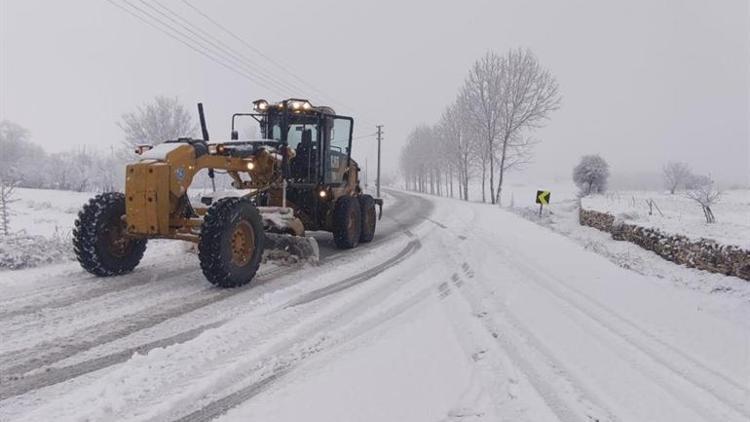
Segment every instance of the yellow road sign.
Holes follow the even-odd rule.
[[[550,191],[538,190],[537,192],[536,199],[536,203],[538,204],[545,205],[549,204],[550,200],[551,193]]]

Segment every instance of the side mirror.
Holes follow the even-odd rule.
[[[146,144],[138,144],[137,146],[136,144],[135,152],[136,154],[141,155],[145,152],[152,149],[153,147],[152,145]]]
[[[233,130],[231,133],[231,140],[238,140],[238,132],[237,130]]]

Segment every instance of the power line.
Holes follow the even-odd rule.
[[[317,92],[321,96],[326,97],[334,103],[336,103],[351,111],[355,109],[335,99],[328,94],[314,86],[300,77],[283,65],[264,53],[259,49],[248,42],[202,11],[187,0],[182,0],[182,2],[211,23],[251,50],[271,63],[313,91]],[[365,121],[368,119],[362,119]]]
[[[147,2],[143,0],[138,0],[151,9],[178,25],[228,56],[245,64],[247,69],[257,73],[267,81],[279,87],[293,91],[300,91],[299,87],[275,76],[267,70],[252,61],[246,56],[234,49],[218,38],[210,34],[180,15],[157,0],[151,1],[167,12],[167,14],[157,9]]]
[[[104,0],[114,6],[166,35],[205,57],[215,63],[247,79],[255,84],[259,87],[267,89],[269,88],[259,81],[252,75],[242,71],[222,60],[221,56],[217,57],[199,48],[177,35],[165,29],[164,26],[170,29],[174,32],[191,41],[195,41],[172,27],[172,26],[162,22],[146,12],[142,9],[130,3],[126,0],[122,0],[128,5],[144,14],[157,22],[161,23],[165,26],[158,25],[129,9],[119,4],[113,0]],[[202,47],[205,48],[201,43],[196,43]]]
[[[131,8],[124,7],[113,0],[105,0],[114,6],[181,43],[212,61],[252,82],[256,85],[263,88],[281,92],[291,90],[295,92],[301,91],[299,87],[279,77],[272,77],[267,74],[268,70],[264,69],[219,39],[209,34],[156,0],[155,2],[168,13],[159,10],[143,0],[138,0],[147,7],[185,30],[188,34],[140,7],[127,0],[122,1]],[[270,62],[312,89],[319,92],[327,97],[332,98],[308,83],[230,31],[191,4],[186,0],[181,0],[187,5],[215,25],[235,38]],[[334,101],[353,111],[353,109],[339,102]],[[361,118],[363,122],[367,123],[367,119]],[[135,13],[133,9],[141,13]]]
[[[197,33],[190,28],[181,23],[170,16],[162,12],[143,0],[138,0],[150,9],[160,14],[189,32],[189,34],[185,33],[145,10],[135,5],[130,0],[124,0],[128,5],[146,15],[160,24],[168,27],[173,31],[180,35],[197,44],[202,48],[220,57],[245,71],[254,78],[259,80],[282,92],[290,90],[290,88],[263,75],[256,74],[252,68],[241,61],[231,52],[222,51],[221,47]]]
[[[377,135],[377,133],[370,133],[372,134],[363,135],[351,138],[353,139],[351,140],[355,140],[364,138],[373,137]]]

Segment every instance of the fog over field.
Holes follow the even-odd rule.
[[[686,161],[700,174],[710,173],[718,182],[747,185],[749,172],[750,22],[747,0],[589,1],[348,2],[321,1],[243,2],[222,0],[198,4],[200,9],[254,47],[254,51],[217,28],[182,1],[166,1],[162,4],[221,38],[248,58],[253,66],[246,78],[230,71],[103,0],[77,0],[65,2],[6,0],[0,2],[0,116],[30,130],[32,141],[55,153],[83,144],[105,150],[123,140],[119,117],[159,95],[176,96],[192,111],[196,101],[205,103],[212,137],[229,137],[228,118],[232,112],[247,111],[255,98],[308,97],[316,104],[328,104],[356,119],[356,137],[373,133],[375,124],[385,125],[384,169],[395,173],[401,147],[414,124],[435,122],[460,87],[472,62],[489,50],[503,52],[516,47],[529,48],[559,82],[562,104],[545,126],[533,135],[542,142],[536,147],[532,166],[515,178],[569,178],[572,166],[583,153],[599,153],[609,161],[614,176],[653,179],[667,160]],[[359,139],[354,155],[371,166],[375,158],[373,137]],[[296,90],[257,77],[258,73],[274,74],[300,88]],[[267,57],[299,77],[305,84],[274,66]]]

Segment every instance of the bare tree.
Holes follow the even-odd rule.
[[[609,167],[606,161],[600,155],[587,155],[582,157],[578,165],[574,168],[573,175],[573,180],[578,187],[580,196],[586,196],[593,193],[602,193],[606,191],[607,181],[609,174]]]
[[[0,121],[0,177],[9,178],[8,172],[13,172],[13,178],[19,186],[38,188],[44,187],[46,176],[43,172],[39,171],[40,164],[46,160],[47,155],[41,147],[31,142],[28,130],[10,121]]]
[[[698,203],[702,209],[707,223],[714,223],[716,220],[711,207],[713,205],[719,201],[721,193],[716,187],[714,181],[708,176],[694,178],[694,185],[684,192],[686,197]]]
[[[495,204],[494,189],[495,158],[497,147],[497,139],[502,122],[501,109],[503,100],[502,95],[503,81],[506,69],[503,62],[503,58],[495,53],[490,51],[474,63],[466,79],[461,92],[467,113],[467,117],[484,144],[474,150],[482,162],[482,168],[483,202],[485,198],[484,187],[487,170],[489,170],[489,177],[491,202]]]
[[[686,187],[690,182],[693,176],[690,168],[686,163],[678,162],[668,162],[663,169],[663,175],[666,186],[669,190],[670,194],[674,194],[677,189],[681,186]]]
[[[458,185],[459,197],[464,200],[468,200],[468,185],[471,175],[472,139],[466,123],[460,99],[447,107],[443,113],[437,126],[436,131],[441,140],[443,150],[450,165],[449,171],[456,170]]]
[[[415,128],[402,151],[401,167],[406,187],[425,192],[428,185],[430,193],[453,195],[453,177],[457,177],[460,197],[468,201],[469,181],[475,172],[481,174],[482,201],[487,202],[487,190],[492,204],[500,201],[504,176],[507,171],[521,167],[530,162],[535,141],[531,136],[531,132],[545,123],[551,112],[559,107],[560,101],[557,83],[547,70],[543,69],[533,54],[528,50],[518,49],[501,56],[490,51],[473,64],[455,102],[446,108],[438,124],[431,128]]]
[[[183,106],[176,97],[157,96],[152,103],[137,107],[135,111],[124,114],[118,124],[125,133],[125,146],[131,151],[136,144],[147,144],[156,145],[167,140],[191,136],[196,132],[196,127],[189,112]]]
[[[16,201],[14,198],[17,181],[11,179],[7,173],[5,176],[0,176],[0,233],[5,236],[10,235],[10,214],[11,216],[10,204]]]
[[[500,145],[498,158],[500,162],[497,189],[495,200],[500,204],[505,171],[524,165],[529,162],[534,143],[526,133],[542,126],[549,118],[550,113],[559,108],[561,100],[557,82],[550,72],[542,67],[533,53],[527,49],[510,50],[503,59],[502,64],[505,69],[501,82],[501,123],[499,130]]]

